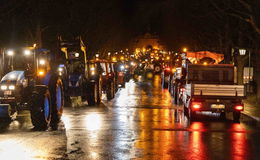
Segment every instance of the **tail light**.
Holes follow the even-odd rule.
[[[180,91],[183,92],[185,91],[185,88],[180,88]]]
[[[239,111],[243,111],[244,110],[244,106],[242,105],[236,105],[235,108],[235,110]]]
[[[202,103],[200,102],[192,102],[192,105],[191,106],[193,110],[198,110],[202,107]]]
[[[166,71],[170,71],[171,70],[168,66],[166,69]]]

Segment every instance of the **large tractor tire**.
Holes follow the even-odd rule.
[[[51,109],[52,111],[51,104],[51,98],[50,93],[47,87],[45,86],[36,86],[34,93],[33,91],[32,99],[31,110],[30,108],[31,115],[31,119],[33,126],[37,129],[46,130],[48,127],[50,123],[51,119]]]
[[[191,121],[196,121],[197,117],[197,115],[196,111],[192,111],[190,108],[189,111],[188,117],[190,120]]]
[[[163,89],[167,89],[169,86],[168,82],[165,82],[164,78],[162,81],[163,85],[162,84],[163,88]]]
[[[88,105],[91,106],[95,105],[97,103],[98,99],[98,87],[97,83],[90,83],[88,87],[89,88],[89,92],[87,97],[88,101],[87,99],[88,102]]]
[[[64,92],[63,85],[61,79],[57,78],[54,78],[50,80],[49,88],[51,96],[51,104],[52,108],[51,117],[51,126],[54,127],[58,124],[61,118],[63,112],[64,104]]]

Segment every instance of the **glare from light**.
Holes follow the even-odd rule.
[[[2,85],[1,88],[1,90],[7,90],[7,86],[6,85]]]
[[[91,113],[87,115],[86,114],[85,121],[86,129],[91,131],[95,131],[101,129],[102,123],[101,115],[96,113]]]
[[[120,68],[121,70],[125,69],[124,65],[121,65]]]
[[[15,86],[14,85],[10,85],[8,88],[11,90],[15,90]]]
[[[244,49],[239,49],[239,54],[241,55],[245,55],[246,54],[246,50]]]
[[[24,54],[27,56],[31,54],[31,51],[29,50],[24,50]]]
[[[91,71],[95,71],[95,68],[93,67],[90,68]]]
[[[75,53],[75,57],[79,57],[79,53]]]
[[[99,54],[94,55],[98,58],[99,56]]]
[[[41,59],[40,61],[39,59],[39,64],[41,65],[45,65],[45,60]]]
[[[40,70],[39,72],[38,70],[38,75],[41,76],[42,76],[46,73],[44,71]]]
[[[13,56],[14,55],[14,51],[12,50],[8,50],[7,53],[8,56]]]
[[[12,78],[12,80],[16,78],[16,75],[15,74],[11,74],[9,77],[11,80]]]
[[[93,71],[91,71],[91,75],[95,75],[95,72]]]
[[[60,72],[64,71],[63,70],[63,68],[59,67],[58,70]]]
[[[15,139],[9,139],[7,140],[2,140],[0,143],[0,159],[7,160],[7,159],[10,160],[18,159],[21,160],[30,160],[37,159],[34,157],[41,155],[45,154],[44,153],[40,153],[43,151],[30,148],[30,147],[26,145],[21,143],[19,140]]]

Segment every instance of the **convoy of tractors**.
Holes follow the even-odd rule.
[[[159,63],[150,63],[146,61],[138,64],[133,61],[117,61],[108,58],[104,59],[97,56],[90,57],[87,53],[86,47],[80,37],[69,41],[59,37],[57,49],[55,52],[47,49],[40,48],[35,45],[31,47],[11,48],[6,48],[2,51],[1,62],[0,100],[0,119],[14,119],[21,110],[29,110],[33,127],[40,129],[46,129],[50,126],[55,128],[60,120],[63,112],[63,108],[71,102],[71,97],[80,97],[82,101],[87,101],[88,105],[92,106],[100,103],[102,94],[106,95],[107,100],[113,99],[119,87],[124,87],[126,83],[132,78],[136,79],[142,75],[146,80],[152,80],[155,74],[161,75],[162,88],[168,89],[173,96],[175,104],[180,104],[184,106],[184,113],[193,121],[199,112],[207,111],[220,113],[223,118],[227,112],[233,112],[233,117],[234,121],[239,121],[240,117],[240,113],[244,108],[242,100],[245,96],[244,86],[234,84],[234,66],[229,64],[218,64],[211,61],[200,60],[191,62],[191,57],[182,54],[174,58],[170,61]]]
[[[92,106],[101,102],[102,93],[105,93],[107,100],[113,99],[118,88],[117,77],[120,72],[122,77],[124,76],[124,72],[117,70],[117,63],[104,59],[95,58],[90,58],[87,56],[86,47],[81,39],[77,38],[70,41],[59,39],[57,50],[55,53],[47,49],[39,48],[35,45],[31,47],[11,48],[4,48],[1,59],[1,70],[2,78],[0,82],[0,119],[14,119],[21,110],[29,110],[33,126],[38,129],[47,129],[49,126],[56,127],[62,115],[64,106],[70,103],[72,97],[81,97],[81,101],[87,101],[88,105]],[[124,86],[125,80],[120,81],[120,86]]]

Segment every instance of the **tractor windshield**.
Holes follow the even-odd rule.
[[[25,52],[23,51],[18,50],[14,52],[12,53],[14,54],[10,55],[6,54],[5,59],[4,65],[5,71],[9,72],[13,70],[33,70],[33,52],[32,54],[29,50]]]

